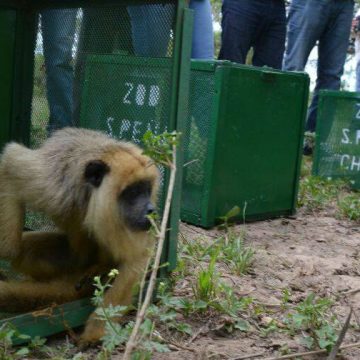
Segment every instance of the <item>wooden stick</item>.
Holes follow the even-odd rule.
[[[241,356],[241,357],[232,358],[231,360],[246,360],[251,359],[257,357],[263,356],[264,354],[264,352],[260,353],[258,353],[250,355]]]
[[[284,356],[267,358],[263,359],[264,360],[276,360],[293,359],[299,357],[306,356],[317,355],[327,353],[327,350],[323,349],[319,350],[318,350],[300,353],[285,355]],[[360,347],[360,342],[355,343],[341,346],[339,349],[339,350],[343,350],[356,347]]]
[[[335,360],[338,352],[342,343],[344,339],[350,324],[350,322],[353,312],[352,308],[350,308],[350,311],[348,315],[344,325],[335,344],[332,349],[327,359],[328,360]]]
[[[161,259],[162,251],[166,235],[168,219],[170,214],[171,202],[175,184],[176,174],[176,147],[174,144],[173,149],[173,160],[171,165],[170,163],[170,177],[168,190],[165,205],[163,216],[161,224],[160,231],[158,234],[158,244],[155,257],[154,264],[151,274],[148,287],[142,307],[138,310],[134,327],[129,339],[126,345],[125,351],[123,356],[123,360],[130,360],[132,352],[137,344],[137,338],[139,330],[145,316],[148,307],[151,301],[153,292],[155,285],[158,271]]]

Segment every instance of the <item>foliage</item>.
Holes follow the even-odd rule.
[[[360,193],[354,193],[345,196],[339,200],[338,204],[340,213],[342,216],[350,220],[355,221],[359,221],[360,219]]]
[[[235,274],[239,275],[246,274],[249,270],[253,261],[254,256],[255,252],[253,248],[244,246],[244,238],[240,235],[232,232],[228,237],[228,241],[224,243],[222,251],[223,255],[223,260]]]
[[[10,360],[21,359],[35,351],[41,349],[45,343],[46,340],[38,337],[31,339],[29,335],[22,334],[12,325],[8,323],[4,323],[0,328],[0,360]],[[13,342],[17,340],[28,342],[27,345],[16,348],[13,347]]]
[[[210,261],[207,268],[202,268],[199,272],[195,281],[193,285],[193,290],[196,301],[197,300],[203,301],[207,303],[212,301],[216,299],[219,287],[218,281],[219,277],[216,271],[215,265],[220,250],[219,248],[211,254]]]
[[[310,349],[317,347],[330,351],[332,347],[336,342],[337,338],[337,332],[339,329],[339,323],[336,318],[331,312],[332,301],[327,298],[316,298],[315,294],[310,293],[304,300],[295,307],[295,311],[289,314],[288,315],[288,324],[291,331],[304,333],[303,342],[306,347]]]
[[[306,210],[311,212],[323,210],[330,207],[334,207],[338,216],[353,221],[360,221],[360,192],[351,192],[350,188],[348,185],[347,181],[339,179],[338,180],[324,179],[313,176],[309,176],[301,179],[298,200],[298,205],[305,208]]]
[[[134,322],[131,321],[123,325],[119,321],[129,309],[129,307],[123,306],[104,306],[104,297],[105,291],[111,287],[111,283],[118,274],[118,270],[114,269],[108,275],[108,279],[104,284],[98,276],[94,278],[94,285],[96,289],[94,293],[93,302],[95,306],[97,306],[96,314],[99,320],[103,321],[105,324],[105,334],[102,339],[102,354],[103,358],[109,357],[116,347],[126,344],[130,336],[134,326]],[[150,317],[157,313],[154,307],[150,309],[144,322],[140,328],[140,332],[142,340],[139,346],[133,354],[133,359],[150,359],[153,351],[163,352],[168,351],[167,346],[158,341],[154,336],[155,323]]]
[[[298,205],[305,208],[309,211],[322,210],[332,202],[337,200],[339,193],[348,189],[347,183],[342,180],[333,180],[323,179],[318,177],[312,176],[303,179],[300,185],[298,201]]]
[[[156,135],[149,130],[143,135],[144,154],[148,156],[157,164],[168,166],[172,161],[173,150],[173,146],[178,145],[179,141],[180,134],[175,132],[170,133],[166,132]]]

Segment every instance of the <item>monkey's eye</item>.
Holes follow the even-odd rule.
[[[151,192],[151,183],[148,181],[140,181],[142,182],[137,182],[130,185],[122,192],[120,196],[122,200],[128,203],[134,202],[134,198],[135,199],[141,195],[144,196],[150,196]]]

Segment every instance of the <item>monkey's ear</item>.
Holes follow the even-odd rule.
[[[92,185],[96,188],[100,186],[103,179],[105,175],[109,172],[110,172],[110,168],[106,163],[101,160],[93,160],[89,162],[88,162],[85,169],[84,177],[86,182]]]

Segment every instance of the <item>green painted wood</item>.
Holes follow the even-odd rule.
[[[360,189],[360,94],[358,93],[323,90],[319,95],[319,100],[315,150],[313,168],[313,174],[325,178],[332,178],[336,179],[340,178],[349,180],[354,188]]]
[[[18,315],[0,320],[0,326],[6,323],[12,324],[19,332],[21,334],[27,335],[33,338],[37,336],[41,337],[45,337],[83,325],[91,313],[94,309],[94,307],[91,303],[90,299],[84,299],[62,305],[30,313]],[[14,345],[18,345],[27,341],[23,339],[14,339]]]
[[[181,219],[205,227],[211,227],[232,208],[236,205],[242,209],[247,220],[263,219],[283,215],[293,214],[295,210],[301,160],[301,151],[309,82],[308,76],[300,73],[287,73],[265,68],[256,68],[227,63],[219,63],[214,67],[212,61],[207,69],[203,63],[192,65],[189,119],[189,130],[185,162],[199,160],[185,168]],[[243,214],[239,214],[237,220],[243,220]]]

